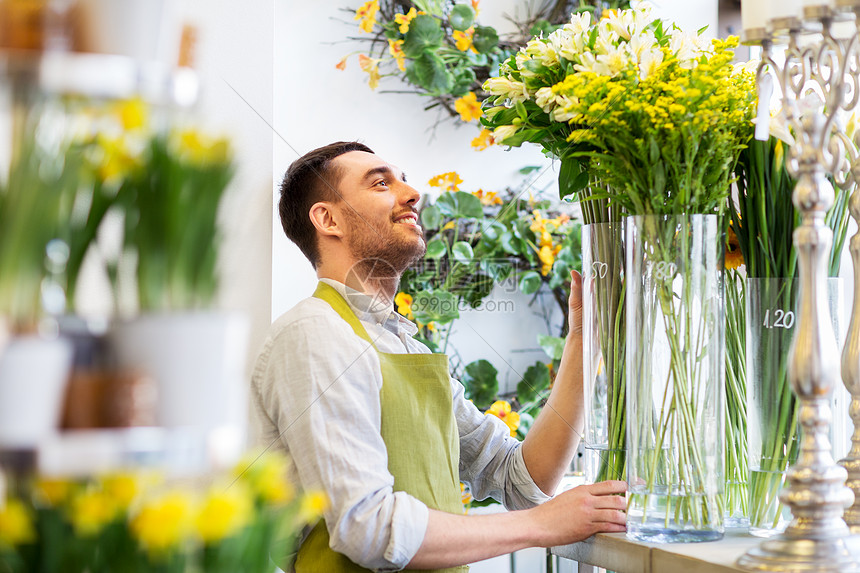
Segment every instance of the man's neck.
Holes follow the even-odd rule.
[[[373,297],[383,297],[389,301],[393,301],[399,285],[400,274],[394,277],[374,275],[374,268],[364,269],[357,265],[353,265],[348,269],[340,271],[322,266],[317,269],[317,275],[320,280],[324,278],[337,281],[355,290]]]

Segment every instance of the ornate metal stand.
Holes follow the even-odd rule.
[[[802,224],[794,232],[794,243],[798,251],[800,289],[799,294],[798,325],[789,360],[790,381],[799,401],[799,422],[803,428],[799,461],[787,471],[786,486],[779,499],[791,509],[793,518],[783,534],[764,542],[741,557],[737,566],[750,571],[845,572],[860,571],[849,529],[842,517],[843,510],[851,505],[854,495],[846,485],[847,472],[833,461],[828,433],[831,420],[829,398],[839,377],[837,342],[833,331],[826,295],[826,267],[833,236],[825,222],[825,214],[834,202],[834,189],[825,176],[832,173],[840,184],[848,182],[835,175],[844,171],[847,150],[836,120],[840,109],[853,109],[857,102],[857,34],[849,40],[837,40],[832,33],[833,22],[846,16],[824,7],[805,8],[803,23],[793,18],[770,22],[770,37],[759,40],[764,50],[758,84],[763,85],[766,65],[774,71],[782,97],[783,109],[797,139],[790,152],[789,169],[798,180],[792,200],[802,216]],[[784,38],[788,38],[785,63],[781,66],[771,56],[770,47]]]

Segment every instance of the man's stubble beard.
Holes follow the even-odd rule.
[[[390,290],[395,289],[402,273],[422,257],[426,251],[426,245],[423,239],[423,233],[417,238],[421,239],[407,242],[395,232],[394,223],[389,220],[389,224],[377,226],[362,218],[351,209],[344,209],[350,229],[347,245],[356,262],[352,269],[365,281],[376,282]]]

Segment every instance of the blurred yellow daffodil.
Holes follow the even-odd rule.
[[[360,20],[359,27],[362,31],[368,33],[372,32],[373,27],[376,22],[376,15],[379,10],[379,0],[369,0],[356,10],[354,20]]]
[[[477,97],[475,93],[470,91],[468,94],[456,100],[454,105],[455,109],[460,115],[461,121],[468,122],[479,119],[483,114],[480,103],[477,101]]]
[[[433,187],[440,188],[444,191],[459,191],[459,185],[463,183],[463,181],[457,172],[448,172],[448,173],[440,174],[433,177],[428,181],[428,186]]]
[[[511,437],[515,436],[521,418],[517,412],[513,412],[509,402],[502,400],[496,400],[485,413],[487,415],[492,415],[497,417],[507,425],[510,431]]]

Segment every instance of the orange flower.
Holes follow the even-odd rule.
[[[402,49],[402,46],[404,42],[403,40],[394,40],[388,39],[389,47],[389,52],[391,56],[395,58],[397,65],[400,71],[406,71],[405,64],[405,55]]]
[[[473,41],[474,27],[471,27],[464,31],[455,30],[453,33],[453,38],[457,49],[464,52],[470,50],[475,53],[478,53],[473,46]]]
[[[399,292],[395,297],[394,301],[397,307],[397,312],[411,320],[415,318],[412,309],[413,297],[407,293]]]
[[[379,60],[371,58],[363,54],[359,54],[359,65],[362,70],[368,73],[369,77],[369,87],[375,90],[379,83],[380,75],[378,68],[378,64]]]
[[[474,150],[479,151],[485,150],[490,146],[494,144],[493,136],[491,131],[487,129],[482,129],[479,135],[471,141],[471,146]]]
[[[428,185],[432,187],[438,187],[443,189],[443,191],[459,191],[459,185],[464,182],[456,172],[449,172],[444,174],[436,175],[428,181]]]
[[[508,427],[512,437],[516,435],[516,431],[519,425],[520,417],[517,412],[512,412],[510,403],[503,400],[496,400],[485,413],[487,415],[494,415],[503,421]]]
[[[480,103],[477,101],[477,97],[475,93],[470,91],[468,94],[456,100],[454,105],[455,109],[460,115],[461,121],[468,122],[479,119],[483,114]]]
[[[480,12],[479,7],[480,0],[471,0],[471,5],[475,13],[476,18],[477,16]]]
[[[484,191],[483,189],[479,189],[479,190],[472,192],[472,195],[478,197],[482,204],[486,206],[498,204],[503,204],[502,198],[498,197],[498,193],[493,191]]]
[[[346,69],[347,60],[349,56],[345,56],[336,64],[335,68],[342,71]]]
[[[376,15],[379,10],[379,0],[369,0],[356,10],[354,20],[361,20],[359,26],[361,30],[368,33],[372,32],[373,27],[376,23]]]
[[[411,21],[419,14],[424,14],[424,12],[416,12],[416,10],[413,6],[406,14],[399,13],[395,15],[395,21],[399,26],[399,32],[402,34],[406,34],[409,29]]]
[[[736,269],[744,264],[744,260],[739,241],[737,236],[733,229],[731,222],[727,232],[725,255],[725,268],[728,270]]]

